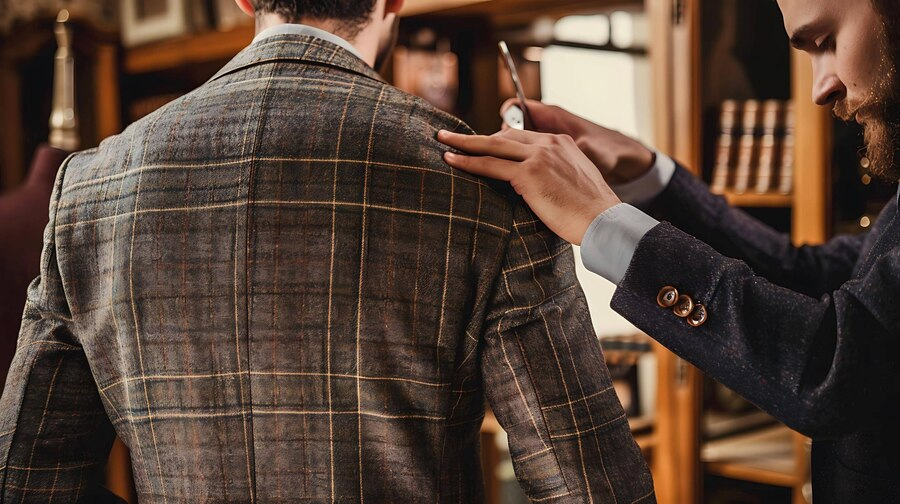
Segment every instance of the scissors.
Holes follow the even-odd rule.
[[[534,124],[529,113],[526,102],[526,96],[518,74],[517,69],[507,44],[505,41],[500,41],[498,45],[504,61],[510,73],[520,105],[510,107],[504,114],[503,118],[505,123],[512,128],[520,130],[524,130]]]

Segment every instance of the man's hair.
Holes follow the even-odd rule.
[[[338,21],[341,33],[348,38],[354,38],[365,26],[376,4],[376,0],[253,0],[253,5],[257,14],[266,13],[278,14],[290,23],[296,23],[305,18],[320,20],[331,20]]]
[[[900,41],[897,40],[900,35],[900,3],[895,0],[872,0],[876,10],[880,15],[884,24],[887,46],[886,50],[887,56],[891,57],[895,63],[900,62]]]

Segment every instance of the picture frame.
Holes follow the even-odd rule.
[[[198,28],[197,23],[202,17],[202,13],[195,12],[197,6],[203,7],[203,2],[183,0],[121,0],[122,41],[124,46],[131,47],[163,39],[184,35]]]

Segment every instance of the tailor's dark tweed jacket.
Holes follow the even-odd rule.
[[[68,160],[56,182],[40,277],[31,287],[17,353],[0,407],[0,474],[4,502],[70,502],[91,489],[105,462],[114,432],[130,447],[140,502],[438,502],[469,503],[482,501],[479,435],[486,397],[508,435],[518,478],[529,496],[538,502],[653,503],[652,481],[611,384],[574,271],[572,250],[538,222],[529,210],[475,178],[447,168],[435,135],[439,128],[470,132],[461,122],[385,84],[374,71],[344,49],[318,39],[283,34],[251,45],[203,87],[131,126],[126,132]]]
[[[681,168],[650,211],[672,222],[659,225],[641,240],[630,268],[613,299],[613,307],[672,350],[794,428],[813,438],[812,469],[815,504],[900,503],[900,266],[900,218],[896,199],[888,204],[869,233],[857,237],[841,236],[819,247],[793,247],[788,236],[776,233],[710,193],[707,187]],[[663,286],[673,286],[708,308],[708,322],[696,330],[656,303],[656,295]]]

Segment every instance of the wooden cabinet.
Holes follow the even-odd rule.
[[[779,425],[706,443],[703,438],[703,375],[670,353],[663,351],[660,355],[660,417],[658,423],[658,452],[653,462],[660,503],[704,503],[703,480],[709,475],[788,488],[794,504],[805,504],[809,472],[807,439]],[[706,105],[704,84],[717,69],[705,64],[703,8],[711,3],[723,0],[647,0],[655,35],[651,54],[654,71],[658,147],[691,168],[697,176],[702,176],[704,164],[704,136],[718,133],[705,128],[702,119]],[[804,54],[792,50],[789,63],[790,96],[796,108],[796,132],[794,189],[791,195],[765,194],[726,194],[732,205],[741,207],[786,209],[793,241],[798,244],[821,244],[830,236],[831,146],[832,123],[828,110],[815,105],[811,100],[812,78],[811,63]],[[772,25],[770,33],[778,33],[780,26]],[[705,454],[710,461],[702,462]]]

